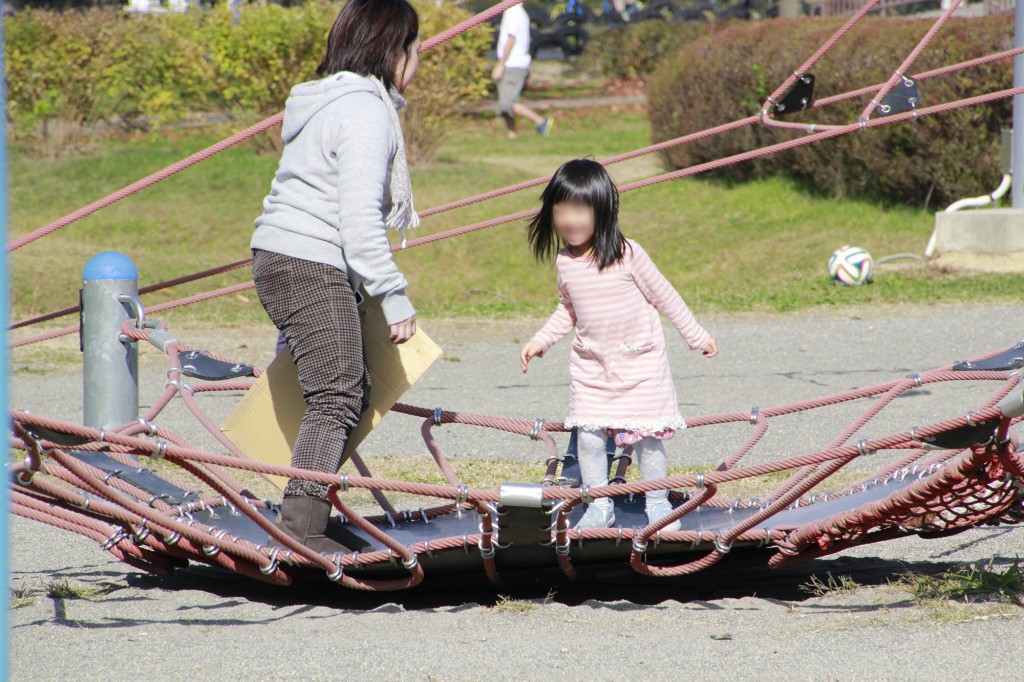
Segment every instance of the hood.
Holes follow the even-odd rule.
[[[365,77],[349,72],[340,72],[319,80],[303,83],[292,88],[286,103],[282,132],[282,138],[286,143],[293,139],[305,126],[313,116],[323,108],[339,98],[355,92],[368,92],[379,95],[374,83]],[[390,94],[397,110],[405,106],[405,101],[393,88]]]

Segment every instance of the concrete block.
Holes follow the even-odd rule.
[[[1024,252],[1024,210],[1016,209],[974,209],[949,213],[943,212],[936,213],[935,244],[938,254],[953,252],[968,252],[982,254],[1003,254],[1015,252]]]

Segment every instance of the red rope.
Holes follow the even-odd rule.
[[[109,195],[14,240],[8,244],[7,251],[11,252],[65,227],[91,214],[115,203],[235,145],[267,130],[281,123],[283,119],[283,112],[276,114],[209,147],[127,186]],[[522,2],[522,0],[505,0],[500,3],[474,16],[422,43],[421,52],[444,42],[488,20],[506,9]]]
[[[871,115],[882,103],[884,99],[891,91],[893,87],[905,77],[905,73],[953,13],[961,5],[961,0],[953,0],[950,4],[934,23],[889,79],[867,105],[860,116],[860,120],[868,120]]]
[[[812,134],[696,165],[620,186],[618,192],[623,193],[715,170],[734,164],[752,160],[805,145],[858,131],[990,102],[1024,93],[1024,87],[1018,87],[878,118],[835,127]],[[532,217],[537,214],[537,209],[530,209],[407,241],[406,249]],[[243,291],[254,287],[254,282],[246,282],[153,306],[148,312],[154,313]],[[78,324],[10,342],[11,349],[75,333],[80,328]],[[401,246],[392,246],[392,250],[401,250]]]

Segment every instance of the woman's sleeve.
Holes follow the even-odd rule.
[[[692,351],[704,345],[711,336],[697,321],[679,294],[668,280],[658,270],[646,252],[638,244],[631,242],[632,253],[631,260],[631,270],[634,280],[649,302],[668,318]]]
[[[383,205],[391,160],[402,140],[396,140],[386,105],[373,93],[353,93],[341,99],[342,124],[335,128],[333,152],[337,156],[338,176],[337,180],[339,211],[338,226],[344,256],[350,270],[357,276],[370,296],[380,299],[385,317],[390,325],[415,316],[415,311],[405,292],[408,283],[395,264],[384,224]]]
[[[559,298],[559,304],[554,312],[545,324],[534,336],[532,340],[539,344],[545,352],[574,327],[576,322],[575,312],[567,291],[560,278],[558,282]]]

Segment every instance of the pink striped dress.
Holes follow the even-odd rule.
[[[670,438],[675,429],[686,428],[680,413],[667,355],[659,311],[665,314],[691,349],[698,349],[710,338],[670,283],[658,270],[642,247],[632,240],[627,240],[628,246],[622,261],[599,272],[595,261],[590,257],[576,258],[564,249],[556,257],[560,303],[554,313],[532,340],[546,351],[574,327],[576,331],[570,353],[570,406],[566,426],[587,429],[606,429],[615,434],[620,445],[635,443],[645,437]]]

